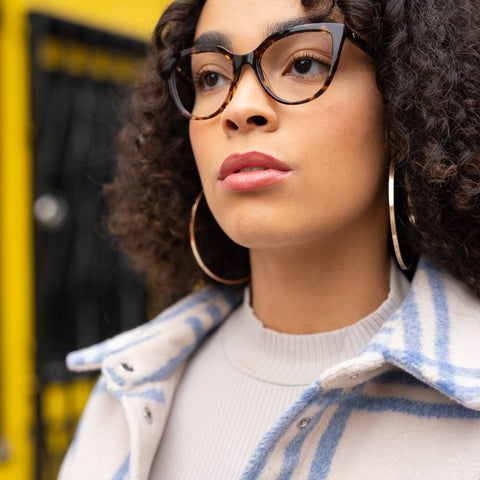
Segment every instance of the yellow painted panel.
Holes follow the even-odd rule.
[[[99,82],[105,81],[112,82],[117,85],[130,84],[138,79],[140,70],[137,62],[132,56],[120,51],[115,52],[110,48],[89,46],[88,48],[82,43],[64,43],[53,37],[48,37],[41,40],[36,46],[39,57],[39,65],[43,70],[55,72],[60,71],[72,76],[85,76]]]
[[[161,13],[169,2],[165,0],[84,0],[71,1],[60,0],[7,0],[7,2],[22,2],[24,9],[41,11],[52,15],[82,23],[95,27],[143,39],[149,38],[154,27]]]
[[[0,424],[12,455],[9,462],[0,465],[0,480],[30,479],[33,467],[31,432],[33,421],[33,395],[34,381],[33,374],[34,338],[32,300],[32,261],[31,248],[32,234],[30,222],[31,189],[30,184],[31,167],[30,163],[28,94],[29,90],[25,41],[26,23],[18,5],[5,5],[2,12],[2,26],[0,34],[0,57],[2,61],[0,84],[0,123],[1,127],[0,150],[0,317],[1,324],[0,341],[0,358],[1,374],[0,397],[1,413]]]

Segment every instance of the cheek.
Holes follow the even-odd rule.
[[[309,181],[309,192],[315,192],[315,186],[321,186],[323,193],[311,194],[318,202],[318,207],[329,210],[337,215],[339,220],[344,215],[358,215],[375,204],[384,202],[386,179],[386,168],[388,156],[385,146],[383,123],[383,105],[382,98],[375,86],[355,89],[351,87],[333,90],[333,86],[325,95],[320,111],[311,110],[302,123],[298,117],[296,126],[297,134],[301,135],[302,128],[310,137],[315,139],[309,150],[315,153],[312,158],[315,162]]]
[[[322,159],[339,174],[352,174],[364,177],[376,177],[384,172],[387,157],[383,121],[383,103],[381,95],[372,82],[357,82],[358,88],[350,85],[336,91],[335,102],[325,102],[323,111],[316,121],[312,118],[310,131],[323,147],[325,154]]]
[[[345,86],[341,85],[333,92],[327,91],[325,98],[330,92],[332,98],[325,99],[322,112],[316,116],[316,121],[312,118],[312,125],[318,136],[322,132],[336,147],[347,148],[354,145],[358,150],[384,149],[383,104],[381,93],[369,82],[364,87],[359,79],[357,89],[354,84]],[[335,86],[330,89],[333,90]]]

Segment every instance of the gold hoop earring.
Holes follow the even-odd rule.
[[[198,265],[207,276],[218,282],[228,285],[238,285],[246,282],[251,278],[248,276],[235,280],[230,280],[222,278],[213,273],[205,264],[202,259],[200,255],[196,244],[195,235],[195,221],[198,207],[201,200],[203,196],[203,189],[196,199],[192,207],[191,213],[191,217],[189,225],[190,243],[191,248],[195,259]]]
[[[394,251],[396,258],[398,264],[403,271],[407,270],[411,267],[406,265],[401,254],[397,231],[396,224],[395,212],[394,189],[394,163],[391,161],[389,169],[388,192],[389,207],[389,211],[390,227],[392,240]]]

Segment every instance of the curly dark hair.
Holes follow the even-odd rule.
[[[345,22],[372,44],[378,87],[383,97],[386,144],[395,167],[398,213],[402,239],[401,247],[413,261],[421,255],[426,255],[458,277],[480,295],[480,15],[477,0],[337,0],[331,7],[337,6],[345,16]],[[200,281],[210,281],[196,265],[189,248],[188,224],[191,207],[201,187],[188,137],[188,122],[174,106],[161,73],[171,56],[192,44],[196,24],[205,0],[177,0],[166,9],[154,31],[152,46],[146,62],[144,80],[135,87],[129,106],[129,116],[119,136],[119,156],[116,179],[104,189],[111,208],[109,227],[122,249],[155,285],[161,285],[165,298],[172,300],[188,292]],[[213,230],[211,217],[206,211],[199,213],[198,225],[209,234],[209,247],[201,251],[212,271],[221,272],[228,278],[238,278],[248,267],[248,257],[241,247],[234,246],[220,230]],[[316,7],[320,0],[301,0],[305,10]]]

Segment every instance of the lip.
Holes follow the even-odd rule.
[[[234,153],[230,155],[225,159],[220,167],[218,175],[218,179],[225,188],[235,191],[240,191],[257,190],[271,186],[280,182],[288,176],[292,171],[287,165],[274,157],[265,153],[256,151],[242,153]],[[239,171],[248,168],[261,168],[264,170],[259,170],[244,172]]]

